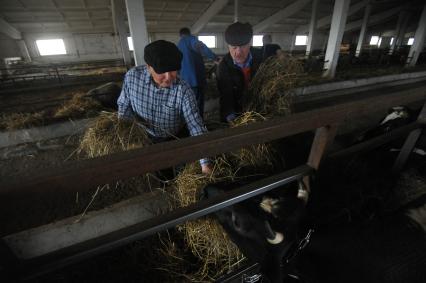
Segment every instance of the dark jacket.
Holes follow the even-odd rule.
[[[244,95],[247,90],[244,85],[244,79],[242,71],[238,67],[234,65],[231,55],[228,52],[224,57],[218,66],[217,71],[217,83],[220,96],[220,105],[221,119],[226,122],[226,117],[230,114],[235,113],[237,114],[242,112],[242,107]],[[262,54],[258,49],[251,48],[252,59],[253,59],[251,67],[251,78],[253,78],[262,60]]]

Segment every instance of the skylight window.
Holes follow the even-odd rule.
[[[132,37],[127,37],[127,38],[128,43],[129,51],[134,51],[134,49]]]
[[[263,46],[263,35],[254,35],[253,38],[253,46],[258,46],[256,47]]]
[[[212,48],[216,48],[216,36],[206,35],[204,36],[198,36],[198,40],[199,40],[204,43],[207,47]]]
[[[409,38],[407,44],[408,45],[413,45],[414,41],[414,38]]]
[[[308,37],[305,35],[297,35],[295,40],[295,44],[296,46],[300,46],[307,45],[307,41]]]
[[[63,39],[49,39],[47,40],[36,40],[36,44],[40,55],[42,56],[55,55],[63,55],[67,54],[66,52],[65,45]]]
[[[370,40],[370,45],[379,45],[380,39],[380,37],[378,36],[372,36]]]

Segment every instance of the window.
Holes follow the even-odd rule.
[[[409,38],[407,44],[408,45],[413,45],[414,41],[414,38]]]
[[[127,37],[127,38],[128,43],[129,51],[134,51],[134,49],[132,37]]]
[[[378,42],[377,45],[379,48],[380,46],[382,41],[382,37],[380,37]]]
[[[67,54],[66,51],[63,39],[51,39],[47,40],[36,40],[36,44],[38,49],[41,56],[56,55],[62,55]]]
[[[390,45],[392,45],[394,40],[394,38],[393,36],[390,40]]]
[[[372,36],[370,40],[370,45],[379,45],[380,39],[380,37],[378,36]]]
[[[297,35],[295,41],[295,45],[298,46],[307,45],[307,41],[308,37],[305,35]]]
[[[263,46],[263,35],[254,35],[253,38],[253,46]]]
[[[207,47],[212,48],[216,48],[216,36],[198,36],[198,40],[199,40],[204,43]]]

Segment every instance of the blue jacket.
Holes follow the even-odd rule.
[[[206,85],[206,79],[204,63],[202,55],[215,61],[216,55],[202,42],[198,40],[196,36],[190,35],[183,35],[178,43],[178,47],[183,55],[182,64],[180,72],[180,77],[184,80],[192,87],[202,86]]]

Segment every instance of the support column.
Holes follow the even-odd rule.
[[[23,59],[24,59],[25,62],[31,62],[32,60],[31,56],[30,55],[26,44],[24,40],[17,40],[17,44]]]
[[[369,18],[371,11],[371,6],[370,2],[369,2],[365,9],[365,11],[361,29],[358,41],[356,50],[355,57],[359,57],[361,51],[365,36]]]
[[[335,1],[334,9],[332,17],[331,25],[325,58],[323,77],[333,78],[335,76],[335,72],[339,56],[340,47],[343,35],[345,28],[346,21],[349,8],[350,0],[341,0],[339,1]]]
[[[131,36],[133,41],[134,51],[135,64],[136,66],[145,64],[144,57],[144,48],[149,42],[144,10],[144,0],[126,0],[127,13],[130,31]]]
[[[234,0],[234,22],[238,22],[239,18],[240,7],[239,6],[239,0]]]
[[[119,40],[122,54],[125,66],[129,69],[131,66],[131,55],[129,49],[127,38],[128,33],[127,28],[125,24],[123,11],[125,11],[125,0],[111,0],[112,13],[115,32]]]
[[[317,14],[318,0],[313,0],[312,5],[312,10],[310,24],[309,29],[309,33],[308,38],[306,51],[305,56],[308,57],[310,56],[312,51],[313,51],[313,45],[316,29],[317,18]]]
[[[400,33],[397,39],[396,45],[396,49],[397,49],[403,44],[405,37],[406,32],[408,27],[409,17],[410,19],[410,13],[406,12],[404,18],[402,22]]]
[[[406,14],[406,12],[405,11],[401,11],[398,17],[398,19],[396,29],[394,33],[394,39],[391,45],[389,50],[389,54],[392,55],[394,53],[397,41],[400,36],[401,32],[402,23]]]
[[[414,67],[416,64],[420,53],[422,52],[424,45],[426,34],[426,3],[425,5],[419,21],[419,23],[415,34],[414,41],[414,42],[410,49],[407,59],[406,66],[409,67]]]

